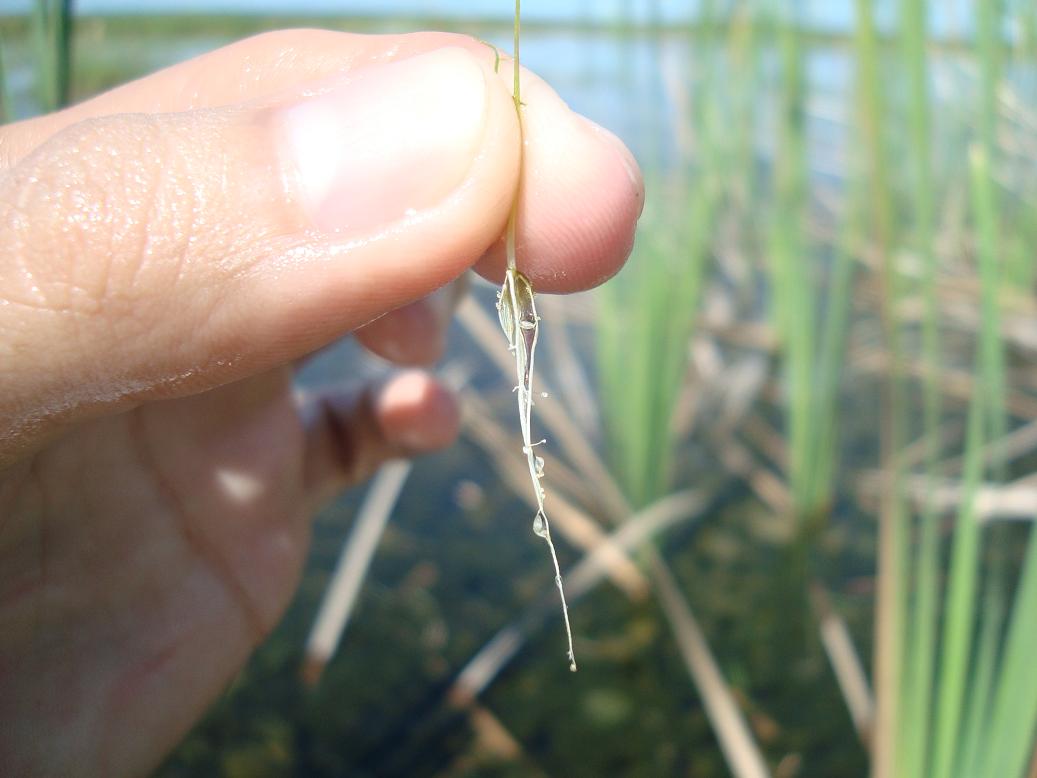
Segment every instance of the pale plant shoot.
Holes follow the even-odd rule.
[[[515,355],[517,382],[516,389],[523,446],[538,507],[533,522],[533,532],[545,540],[549,548],[555,572],[555,581],[560,597],[568,647],[569,668],[573,673],[577,670],[567,606],[557,554],[551,537],[549,520],[544,505],[545,491],[542,485],[544,459],[536,454],[535,447],[546,441],[532,442],[531,419],[533,400],[532,378],[540,319],[536,311],[533,289],[529,279],[517,269],[516,230],[518,206],[517,192],[507,225],[506,244],[507,263],[504,282],[498,295],[497,308],[501,325],[507,337],[509,350]],[[520,2],[516,0],[515,10],[514,67],[513,95],[521,133],[522,125],[522,103],[520,97],[519,36]]]
[[[551,537],[549,520],[544,506],[545,492],[542,484],[544,459],[536,454],[535,447],[544,443],[543,439],[533,443],[531,433],[531,417],[533,402],[532,376],[539,326],[532,287],[528,279],[515,268],[510,251],[509,260],[503,285],[498,297],[497,307],[502,327],[508,339],[509,349],[515,356],[517,380],[516,391],[523,447],[537,503],[537,512],[533,521],[533,532],[545,540],[549,548],[555,571],[555,581],[560,596],[568,644],[568,655],[571,671],[576,671],[571,629],[557,554]]]

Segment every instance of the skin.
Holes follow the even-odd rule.
[[[452,396],[425,373],[408,369],[380,386],[336,391],[299,403],[292,391],[293,370],[302,359],[351,332],[371,351],[402,365],[427,364],[441,351],[446,314],[431,295],[470,267],[498,282],[503,270],[502,234],[521,173],[519,264],[539,291],[566,292],[589,288],[615,273],[627,256],[644,195],[636,165],[618,140],[573,113],[535,76],[525,73],[526,144],[523,156],[506,77],[493,74],[493,52],[472,39],[448,35],[358,36],[313,30],[260,35],[156,74],[56,114],[0,129],[0,465],[0,773],[15,775],[134,775],[153,769],[211,703],[277,622],[297,586],[314,512],[341,489],[366,477],[387,457],[417,454],[449,445],[458,431],[458,412]],[[317,225],[292,165],[284,162],[282,135],[292,108],[370,68],[442,51],[444,78],[475,85],[482,117],[459,181],[417,215],[346,235]],[[389,118],[407,129],[406,111]],[[334,203],[348,218],[353,202]]]

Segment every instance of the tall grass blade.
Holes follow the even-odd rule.
[[[901,0],[901,47],[908,78],[907,94],[914,229],[912,247],[922,263],[921,290],[925,310],[922,329],[922,348],[926,371],[923,392],[923,427],[927,480],[930,485],[936,477],[940,449],[939,432],[942,403],[939,381],[941,352],[937,290],[937,261],[935,253],[933,177],[931,155],[932,128],[926,47],[928,18],[926,0]],[[901,706],[898,768],[903,776],[924,776],[930,731],[939,601],[938,591],[940,559],[939,516],[931,498],[931,485],[927,487],[919,528],[920,532],[914,566],[914,594],[909,617]]]
[[[997,97],[997,90],[1001,75],[1003,39],[1004,0],[983,0],[974,4],[976,15],[976,35],[980,72],[980,104],[976,115],[979,126],[979,138],[985,153],[992,157],[995,150],[997,141],[996,137],[999,115]]]
[[[970,405],[967,428],[964,479],[964,493],[955,528],[944,615],[932,751],[930,775],[934,778],[948,778],[952,775],[960,734],[974,623],[980,544],[980,529],[975,514],[975,497],[982,473],[982,460],[984,405],[981,396],[977,394]]]
[[[827,308],[824,315],[816,383],[816,429],[815,454],[813,458],[811,488],[808,492],[806,506],[821,508],[832,501],[837,463],[838,405],[840,383],[846,351],[846,342],[850,325],[853,284],[856,277],[854,247],[861,245],[860,222],[861,197],[858,186],[854,183],[844,215],[829,285]]]
[[[976,646],[976,658],[970,674],[971,678],[967,693],[967,704],[957,756],[955,760],[955,775],[959,778],[981,775],[979,762],[991,742],[991,734],[989,730],[995,680],[998,663],[1002,631],[1004,624],[1004,593],[994,579],[990,577],[981,618],[981,626]]]
[[[1023,776],[1037,743],[1037,674],[1034,670],[1034,659],[1037,655],[1037,544],[1037,530],[1031,528],[1028,548],[1023,561],[1022,573],[1005,642],[1004,655],[998,678],[982,770],[976,775],[1006,776],[1010,778]]]
[[[982,382],[982,396],[985,403],[989,440],[1000,440],[1006,435],[1004,358],[1001,337],[999,293],[1000,289],[1000,247],[998,237],[998,227],[996,186],[990,166],[990,157],[983,146],[973,146],[970,150],[971,187],[977,234],[977,253],[981,288],[980,371]],[[998,474],[1003,469],[1001,463],[995,462],[991,468]]]
[[[673,468],[672,416],[687,365],[687,345],[693,328],[709,246],[710,226],[716,207],[716,197],[707,175],[694,186],[685,218],[650,203],[646,209],[634,257],[620,279],[605,285],[600,292],[601,318],[598,341],[598,364],[608,456],[629,502],[639,508],[667,491]],[[675,231],[672,224],[686,224],[687,228]]]
[[[31,43],[34,61],[34,72],[37,101],[41,112],[54,110],[56,106],[54,64],[49,17],[50,0],[35,0],[30,15],[30,29]]]
[[[14,120],[14,114],[10,91],[10,86],[7,81],[5,61],[5,42],[2,34],[0,34],[0,124],[6,123]]]
[[[53,36],[55,47],[55,84],[54,89],[58,107],[65,107],[71,100],[72,80],[73,0],[53,0],[54,31]]]
[[[872,0],[856,0],[854,46],[857,69],[857,116],[867,168],[868,233],[872,236],[874,251],[879,260],[884,331],[891,363],[884,391],[880,440],[882,465],[891,482],[879,510],[878,595],[875,620],[874,684],[877,702],[872,758],[872,775],[876,778],[890,778],[896,774],[900,720],[899,690],[902,684],[902,637],[904,633],[907,568],[906,512],[902,493],[900,452],[903,447],[906,412],[902,362],[903,354],[901,327],[896,314],[901,294],[899,275],[893,261],[893,230],[892,201],[883,136],[885,108],[879,64],[878,41]]]
[[[41,110],[47,112],[56,110],[67,104],[70,96],[72,25],[72,0],[35,0],[30,19],[31,42],[35,65],[37,99]]]
[[[783,350],[786,402],[786,425],[790,459],[789,474],[795,506],[801,515],[811,512],[818,506],[811,504],[815,457],[814,421],[817,417],[814,394],[814,380],[816,315],[814,300],[814,286],[804,233],[807,180],[805,128],[805,83],[798,3],[790,9],[794,16],[780,21],[779,40],[780,69],[778,143],[775,162],[774,205],[769,233],[769,250],[776,326]]]
[[[715,87],[716,80],[705,77],[693,93],[690,114],[698,131],[694,163],[685,175],[655,182],[656,198],[648,202],[634,256],[620,278],[601,289],[598,364],[608,455],[628,501],[636,508],[652,501],[669,490],[674,473],[676,444],[673,417],[686,378],[688,345],[692,336],[705,272],[710,260],[713,237],[730,172],[729,133],[721,114],[728,97]],[[641,552],[648,561],[654,587],[731,771],[738,776],[766,776],[766,765],[687,603],[658,553],[649,545]],[[700,73],[715,73],[716,63],[707,59],[716,41],[700,39],[694,49]],[[680,94],[673,101],[676,106],[684,105]],[[709,19],[710,7],[700,10]]]

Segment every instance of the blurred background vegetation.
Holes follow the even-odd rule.
[[[549,508],[570,593],[580,673],[568,674],[550,566],[533,533],[504,340],[492,321],[493,289],[477,282],[460,309],[446,362],[465,377],[465,436],[456,448],[397,473],[370,567],[336,656],[306,659],[306,640],[363,495],[349,494],[320,517],[302,589],[277,632],[159,773],[163,775],[588,776],[1037,776],[1037,536],[1037,304],[1037,7],[1029,0],[624,0],[608,3],[527,0],[522,55],[574,108],[615,131],[635,150],[648,179],[648,201],[633,259],[617,280],[592,293],[541,301],[543,352],[534,425],[544,433]],[[304,19],[276,0],[247,4],[248,13],[193,13],[189,5],[105,0],[12,0],[0,17],[0,108],[9,120],[45,111],[257,31],[303,25],[367,32],[443,29],[472,34],[510,50],[510,3],[310,1]],[[303,373],[306,387],[385,370],[346,343]]]

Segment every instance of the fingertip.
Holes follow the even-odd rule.
[[[380,391],[375,402],[375,411],[387,441],[412,453],[422,453],[441,449],[451,444],[457,437],[460,426],[460,411],[454,394],[427,373],[417,370],[410,370],[401,373],[390,380]]]
[[[531,74],[524,82],[524,160],[518,219],[518,266],[540,292],[576,292],[597,286],[617,273],[632,251],[635,229],[646,199],[643,178],[634,156],[614,134],[572,111],[547,84]],[[505,262],[504,241],[498,241],[476,265],[479,273],[496,282],[502,278]]]
[[[380,386],[369,386],[359,391],[330,391],[300,397],[299,408],[306,430],[303,477],[312,508],[318,508],[342,489],[369,477],[387,460],[418,455],[446,447],[456,439],[460,426],[460,410],[452,393],[430,375],[419,370],[409,370],[396,375]]]
[[[368,350],[380,357],[401,366],[417,366],[433,364],[441,356],[445,347],[445,332],[439,316],[427,299],[423,298],[386,314],[357,330],[355,336]]]
[[[467,291],[469,279],[467,272],[455,279],[449,284],[414,302],[392,311],[357,330],[354,335],[369,351],[400,366],[406,367],[430,365],[439,359],[445,351],[447,330],[457,304]]]

